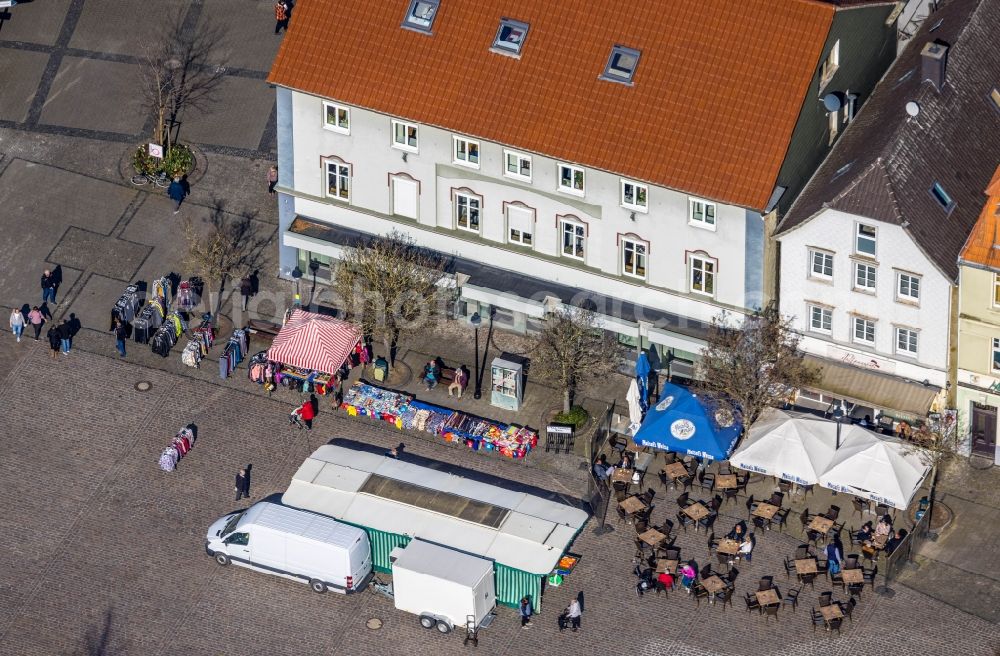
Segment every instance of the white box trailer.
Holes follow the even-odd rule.
[[[372,562],[370,544],[365,531],[321,515],[268,502],[259,502],[242,512],[229,514],[214,522],[206,534],[205,550],[220,565],[233,564],[294,580],[307,582],[315,592],[322,593],[328,590],[343,593],[351,593],[365,588],[372,573]]]
[[[488,625],[487,619],[496,605],[493,561],[420,540],[412,540],[407,546],[393,551],[392,571],[394,600],[396,608],[419,616],[421,625],[429,629],[435,627],[443,633],[448,633],[456,626],[465,626],[469,617],[474,617],[476,627]]]

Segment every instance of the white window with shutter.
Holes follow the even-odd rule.
[[[391,192],[392,198],[392,213],[395,215],[416,219],[418,215],[418,182],[407,177],[393,176]]]
[[[515,205],[506,205],[507,225],[507,239],[509,243],[525,246],[529,247],[533,245],[534,221],[534,210],[526,207]]]

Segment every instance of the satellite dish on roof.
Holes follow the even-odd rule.
[[[840,110],[842,106],[842,99],[840,94],[836,92],[832,92],[825,95],[822,99],[823,107],[829,112],[835,112]]]
[[[920,107],[918,103],[914,101],[908,101],[905,106],[905,110],[908,115],[912,117],[916,117],[920,111]]]

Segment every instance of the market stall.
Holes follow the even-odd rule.
[[[353,416],[367,416],[391,423],[400,429],[424,431],[441,437],[450,442],[460,442],[474,450],[495,451],[504,456],[517,459],[525,457],[529,451],[538,444],[538,432],[529,428],[501,423],[417,400],[411,395],[395,392],[363,382],[358,382],[345,392],[341,408]]]
[[[363,355],[368,353],[362,344],[359,330],[352,324],[332,317],[296,309],[291,312],[288,320],[275,337],[271,346],[263,356],[256,355],[251,367],[250,378],[256,382],[274,385],[280,384],[288,386],[294,385],[300,390],[324,393],[338,384],[346,364],[350,362],[352,355],[358,355],[359,365]]]

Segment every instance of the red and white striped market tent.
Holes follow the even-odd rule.
[[[360,340],[360,332],[353,324],[327,316],[295,309],[291,314],[289,319],[276,336],[267,354],[268,360],[290,366],[332,374],[338,371]]]

